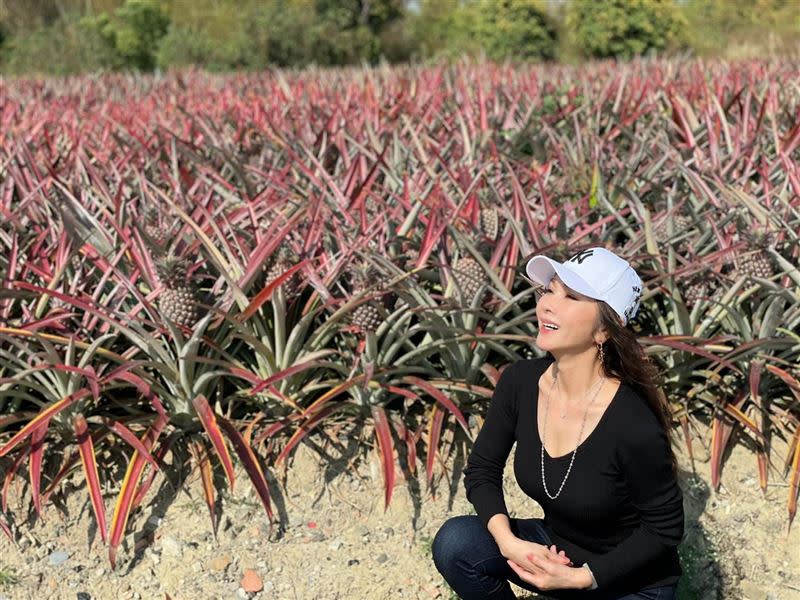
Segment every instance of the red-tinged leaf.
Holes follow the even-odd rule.
[[[121,322],[113,318],[107,309],[99,307],[78,298],[39,286],[20,281],[14,281],[11,286],[20,289],[35,292],[41,294],[47,294],[74,306],[85,312],[93,315],[97,318],[102,319],[116,328],[129,334],[135,339],[137,336]]]
[[[712,421],[711,438],[711,481],[713,489],[718,490],[720,475],[723,436],[721,427],[722,415],[715,415]]]
[[[84,388],[66,397],[59,401],[53,403],[43,410],[10,439],[0,450],[0,456],[4,456],[20,442],[36,431],[47,426],[47,422],[54,416],[77,401],[91,394],[89,390]]]
[[[433,466],[438,450],[439,441],[441,436],[441,431],[445,415],[444,412],[434,405],[432,408],[431,416],[429,420],[428,442],[426,462],[426,467],[427,481],[429,488],[431,488],[433,473]],[[435,499],[435,493],[432,489],[432,493]]]
[[[250,383],[256,385],[261,379],[257,375],[248,370],[237,367],[230,367],[229,372],[233,375],[240,378],[244,379]]]
[[[10,485],[24,459],[29,455],[30,449],[30,442],[25,449],[21,449],[9,468],[4,478],[2,494],[2,512],[8,512],[8,493]]]
[[[31,442],[29,462],[29,473],[33,502],[37,515],[41,517],[41,470],[44,447],[44,442],[49,422],[49,418],[44,421],[42,426],[34,430],[31,435]]]
[[[407,376],[402,379],[420,388],[432,397],[455,416],[460,425],[471,440],[471,434],[468,423],[460,410],[453,402],[450,398],[439,389],[422,379],[414,376]]]
[[[166,418],[166,412],[159,398],[153,392],[149,383],[137,375],[129,372],[132,369],[139,365],[139,361],[128,361],[123,365],[114,370],[101,379],[105,384],[114,381],[124,381],[134,386],[151,404],[160,416]]]
[[[158,464],[134,433],[129,430],[125,425],[118,421],[112,421],[104,417],[102,420],[104,424],[121,438],[136,451],[149,463],[156,469],[160,468]]]
[[[200,472],[204,496],[208,507],[212,525],[212,531],[216,537],[217,528],[216,523],[216,517],[215,488],[213,482],[213,474],[210,460],[206,446],[201,440],[193,440],[190,446],[198,465]]]
[[[248,394],[252,396],[258,393],[267,387],[275,383],[302,371],[319,366],[320,362],[311,360],[313,361],[302,362],[294,365],[288,368],[278,372],[265,379],[261,380]]]
[[[110,527],[109,544],[109,559],[112,569],[116,569],[116,552],[125,530],[130,512],[132,501],[143,469],[147,462],[135,451],[127,468],[117,500]],[[145,433],[142,439],[143,444],[148,450],[152,448],[162,431],[166,423],[166,419],[159,416]]]
[[[58,472],[52,480],[42,496],[43,503],[47,502],[49,498],[61,482],[71,471],[74,466],[79,462],[80,456],[80,451],[72,451],[64,460],[62,465]],[[93,445],[97,445],[102,440],[109,435],[109,431],[105,429],[97,429],[91,436]]]
[[[791,473],[789,485],[789,499],[788,503],[789,521],[789,529],[790,529],[797,510],[798,491],[800,490],[800,424],[794,437],[798,438],[798,442],[795,446],[794,455],[792,463]]]
[[[4,517],[0,516],[0,530],[2,530],[8,538],[12,544],[16,543],[13,535],[11,530]]]
[[[358,375],[336,386],[321,396],[302,412],[301,416],[307,418],[318,411],[322,405],[355,385],[362,383],[365,379],[364,375]]]
[[[131,506],[131,511],[140,505],[152,485],[157,471],[152,467],[147,470],[147,474],[144,480],[139,486]],[[163,466],[163,459],[170,450],[175,442],[183,433],[179,430],[171,433],[160,445],[154,457],[159,466]]]
[[[406,398],[414,400],[420,400],[420,396],[416,393],[411,390],[404,388],[387,384],[381,384],[388,392],[394,393]]]
[[[381,462],[384,479],[385,493],[385,505],[384,510],[386,511],[390,503],[395,482],[394,455],[394,447],[389,424],[385,411],[382,407],[373,406],[371,410],[375,428],[375,432],[381,457]]]
[[[293,415],[293,416],[286,418],[272,424],[267,427],[257,435],[253,443],[257,446],[265,439],[273,436],[283,429],[289,426],[290,422],[296,420],[301,419],[300,415]]]
[[[742,374],[741,369],[731,362],[695,346],[678,341],[679,338],[684,339],[694,339],[687,336],[642,336],[640,339],[647,344],[659,345],[663,345],[708,359],[713,363],[727,367],[733,372],[737,374]]]
[[[85,478],[102,541],[107,544],[107,525],[104,505],[97,467],[92,437],[89,435],[87,422],[82,414],[76,414],[73,418],[73,426],[78,445]]]
[[[407,449],[407,465],[411,474],[416,473],[416,441],[412,433],[401,420],[397,418],[393,418],[392,420],[395,430],[400,438],[405,442]]]
[[[257,312],[261,306],[269,300],[275,290],[298,271],[302,269],[308,263],[308,259],[294,265],[273,280],[252,299],[244,311],[235,318],[243,323]]]
[[[437,218],[435,213],[431,213],[420,248],[418,258],[413,268],[419,268],[426,263],[435,246],[441,238],[442,232],[446,226],[446,223],[444,226],[437,223]]]
[[[765,416],[766,412],[759,390],[764,364],[763,360],[752,360],[750,365],[749,380],[750,394],[754,403],[759,409],[762,417],[761,428],[758,432],[761,438],[757,443],[757,449],[756,447],[759,475],[759,481],[762,492],[765,494],[768,483],[768,473],[767,464],[768,462],[766,442],[762,432],[769,428],[769,422]]]
[[[275,461],[276,466],[280,464],[289,454],[298,443],[315,427],[326,417],[339,407],[339,405],[334,405],[323,408],[317,412],[302,424],[298,430],[293,434],[280,454]]]
[[[270,520],[270,527],[272,527],[272,514],[269,490],[265,477],[257,458],[247,441],[228,420],[219,415],[217,419],[221,428],[223,429],[230,440],[255,488]]]
[[[735,408],[739,414],[743,414],[740,410],[748,395],[745,392],[741,391],[733,403],[729,403],[724,406],[722,413],[718,413],[714,415],[712,423],[711,462],[711,476],[713,489],[718,490],[719,487],[723,454],[733,430],[733,426],[725,421],[724,413],[732,414],[731,408]]]
[[[488,363],[484,363],[480,368],[480,369],[493,385],[496,386],[500,376],[500,371],[492,365]]]
[[[215,415],[206,398],[202,394],[197,396],[192,400],[192,404],[195,409],[206,432],[222,464],[227,476],[232,490],[234,489],[234,470],[230,455],[217,423]]]
[[[800,382],[786,371],[772,364],[766,364],[766,369],[776,375],[787,384],[790,389],[799,402],[800,400]]]

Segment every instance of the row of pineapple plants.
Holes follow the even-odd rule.
[[[463,63],[457,66],[269,74],[234,81],[191,72],[157,79],[119,77],[2,84],[2,112],[10,126],[3,131],[0,242],[0,415],[0,527],[15,540],[31,503],[36,514],[76,469],[84,481],[111,562],[157,476],[188,458],[199,472],[214,528],[218,495],[212,474],[218,469],[232,489],[238,459],[273,523],[266,471],[283,463],[316,428],[364,428],[381,459],[388,507],[398,467],[414,474],[420,457],[429,487],[442,455],[471,440],[503,364],[535,354],[535,297],[519,266],[536,251],[563,258],[588,245],[605,244],[642,266],[647,288],[643,310],[633,324],[648,352],[662,368],[675,417],[691,454],[696,420],[711,421],[712,479],[719,486],[724,450],[736,428],[756,442],[755,466],[765,491],[770,474],[770,437],[780,435],[789,445],[780,475],[789,478],[789,521],[796,511],[800,459],[798,335],[797,167],[787,160],[800,144],[797,90],[760,84],[759,76],[794,73],[792,64],[711,65],[660,62],[576,69]],[[105,462],[122,454],[128,467],[116,480]],[[13,484],[22,480],[28,492],[9,504]],[[106,505],[107,486],[116,498],[112,513]]]

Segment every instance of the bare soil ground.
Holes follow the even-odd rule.
[[[152,487],[150,500],[132,518],[116,571],[111,572],[105,549],[95,531],[87,495],[79,480],[67,487],[61,508],[48,504],[44,519],[21,528],[17,546],[0,536],[0,599],[210,599],[215,598],[344,599],[449,599],[455,597],[433,566],[429,544],[441,524],[450,516],[475,512],[464,496],[462,472],[466,456],[454,449],[444,463],[437,463],[433,497],[426,484],[399,472],[390,507],[384,512],[383,480],[376,452],[360,450],[342,433],[337,439],[318,432],[291,457],[287,468],[274,471],[269,483],[280,524],[269,530],[266,515],[244,473],[238,470],[235,492],[221,494],[219,530],[215,538],[198,479],[191,477],[174,487],[163,480]],[[684,574],[679,591],[679,600],[800,600],[800,536],[797,525],[787,532],[787,484],[776,467],[770,469],[770,484],[765,497],[758,487],[756,457],[744,442],[735,444],[726,462],[720,492],[711,491],[707,445],[708,431],[701,423],[694,445],[696,458],[694,474],[685,451],[678,447],[687,519],[687,536],[680,548]],[[521,492],[513,478],[510,457],[505,475],[507,502],[513,516],[541,516],[541,508]],[[772,462],[779,468],[787,447],[775,439]],[[12,506],[17,521],[26,518],[28,507]],[[115,496],[111,493],[105,498],[110,516]],[[538,597],[515,587],[521,598]],[[424,464],[418,463],[416,472],[424,474]]]

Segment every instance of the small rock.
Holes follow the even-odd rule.
[[[349,559],[347,565],[350,566],[356,565],[360,564],[360,561],[357,559]]]
[[[156,515],[151,515],[147,520],[147,524],[154,528],[156,528],[161,524],[162,520],[162,518]]]
[[[384,532],[387,537],[390,537],[394,535],[394,530],[392,527],[388,527],[384,529]]]
[[[210,570],[217,572],[224,572],[228,567],[231,564],[232,560],[230,556],[226,554],[217,557],[213,559],[209,562],[209,566]]]
[[[342,547],[343,543],[341,540],[335,540],[329,544],[329,548],[334,551],[338,550]]]
[[[263,588],[263,583],[261,578],[255,570],[245,568],[243,577],[240,583],[242,589],[243,589],[247,592],[260,592]]]
[[[69,559],[69,554],[64,551],[55,551],[50,554],[48,558],[48,562],[50,566],[57,566],[62,564]]]
[[[236,597],[242,600],[245,600],[249,598],[249,593],[242,588],[241,587],[237,589]]]
[[[91,600],[91,597],[89,593],[85,592],[78,592],[77,595],[76,600]]]
[[[370,532],[369,528],[364,525],[360,525],[357,529],[358,534],[362,536],[369,535]]]
[[[387,561],[388,560],[388,556],[384,553],[381,553],[376,559],[378,563],[383,563]]]
[[[746,600],[762,600],[765,596],[763,588],[759,585],[755,583],[747,581],[741,582],[741,590]]]
[[[182,557],[182,548],[181,543],[177,540],[171,537],[167,536],[161,540],[161,546],[163,554],[167,556],[178,557]]]
[[[201,564],[198,562],[196,562],[192,564],[191,568],[192,572],[197,573],[201,573],[203,569]]]

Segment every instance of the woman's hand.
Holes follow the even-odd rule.
[[[515,537],[501,546],[501,553],[507,558],[509,563],[523,580],[530,581],[521,575],[521,571],[530,575],[543,571],[537,564],[549,564],[571,570],[569,566],[573,563],[565,554],[564,550],[558,551],[555,545],[548,547],[544,545],[520,539]],[[538,583],[530,582],[539,587]],[[539,588],[543,589],[557,589],[555,588]],[[532,556],[536,562],[530,560]]]
[[[566,565],[564,561],[563,550],[559,554],[555,554],[555,545],[548,549],[543,546],[539,547],[547,549],[547,553],[544,557],[540,552],[526,552],[521,560],[508,559],[507,562],[522,580],[531,584],[543,591],[559,589],[588,588],[591,584],[591,576],[587,570],[580,567],[573,567],[571,561]]]

